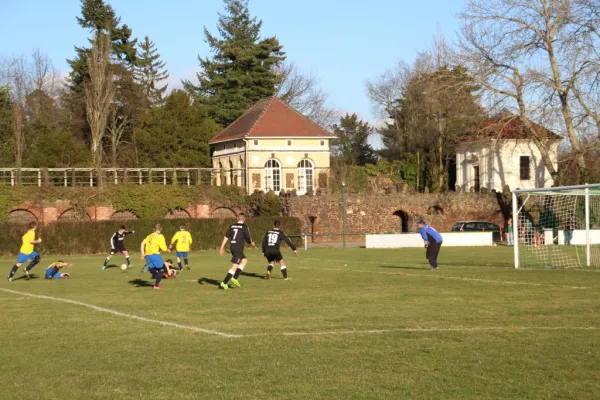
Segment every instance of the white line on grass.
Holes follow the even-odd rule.
[[[232,334],[185,325],[164,321],[147,318],[112,310],[83,302],[60,298],[17,291],[3,288],[0,288],[0,290],[9,293],[41,299],[62,302],[80,306],[122,317],[146,322],[159,324],[163,326],[167,326],[182,329],[219,336],[227,338],[239,338],[244,336],[241,335]]]
[[[557,331],[561,330],[582,331],[600,330],[596,327],[551,327],[533,326],[527,327],[523,326],[505,327],[461,327],[439,328],[402,328],[359,330],[324,331],[308,332],[280,332],[257,334],[232,334],[185,325],[142,317],[112,310],[82,302],[54,297],[23,292],[2,288],[0,290],[9,293],[41,299],[62,302],[80,306],[122,317],[145,322],[154,323],[170,327],[214,335],[227,338],[245,338],[275,336],[287,336],[291,337],[308,336],[313,336],[358,335],[363,335],[393,333],[403,332],[408,333],[432,333],[455,332],[474,332],[497,331],[505,332],[512,331]]]
[[[543,287],[549,287],[575,289],[590,289],[590,287],[578,286],[557,285],[537,283],[513,281],[493,280],[477,278],[457,277],[453,276],[437,275],[440,271],[434,271],[430,274],[417,274],[396,272],[373,271],[356,269],[349,267],[343,268],[327,268],[305,267],[301,266],[298,268],[324,270],[339,271],[363,273],[407,276],[440,279],[442,279],[491,283]],[[357,261],[352,261],[353,263],[360,264],[381,264],[381,262]],[[322,259],[307,258],[303,258],[304,260],[323,261]],[[326,261],[341,262],[347,262],[349,261],[337,260],[328,260]],[[424,271],[430,272],[423,268]]]

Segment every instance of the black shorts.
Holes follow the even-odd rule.
[[[234,264],[240,264],[246,257],[243,251],[239,252],[235,251],[232,251],[232,257],[231,262]]]
[[[429,260],[436,260],[440,251],[442,245],[441,241],[440,243],[430,243],[427,248],[426,253],[426,258]]]
[[[117,253],[122,253],[127,251],[126,248],[122,247],[116,247],[118,248],[111,249],[111,255],[113,255]]]
[[[270,264],[272,261],[279,262],[284,259],[283,258],[282,254],[279,252],[275,252],[271,253],[266,253],[265,256]]]

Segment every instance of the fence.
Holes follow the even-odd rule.
[[[218,175],[226,182],[226,177],[242,175],[243,170],[239,169],[185,168],[105,168],[100,170],[103,175],[105,184],[121,184],[126,183],[141,184],[177,184],[186,185],[211,184]],[[98,170],[93,168],[0,168],[0,185],[7,185],[14,186],[18,185],[37,186],[63,186],[67,187],[84,186],[98,186]]]

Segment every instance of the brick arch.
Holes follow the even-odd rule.
[[[131,220],[135,220],[139,218],[138,217],[136,213],[130,210],[118,210],[111,215],[110,220],[123,221]]]
[[[211,218],[218,218],[222,219],[231,218],[236,218],[238,213],[234,210],[228,207],[216,207],[211,213]]]
[[[187,219],[191,218],[191,216],[189,212],[184,209],[180,208],[176,208],[170,212],[165,216],[165,218],[170,219]]]
[[[58,218],[58,221],[65,222],[77,222],[90,221],[91,219],[89,215],[86,212],[72,208],[70,208],[62,213]]]
[[[401,233],[405,233],[409,232],[409,227],[410,217],[408,213],[402,210],[397,210],[392,214],[395,216],[399,217],[400,221],[400,231]]]
[[[12,224],[18,224],[25,225],[31,222],[37,222],[38,220],[34,213],[28,210],[22,209],[17,209],[9,212],[8,217],[8,222]]]

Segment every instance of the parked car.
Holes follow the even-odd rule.
[[[486,221],[458,221],[451,230],[454,232],[474,232],[478,231],[489,232],[493,232],[493,240],[497,241],[501,240],[501,230],[499,226],[493,223]]]

